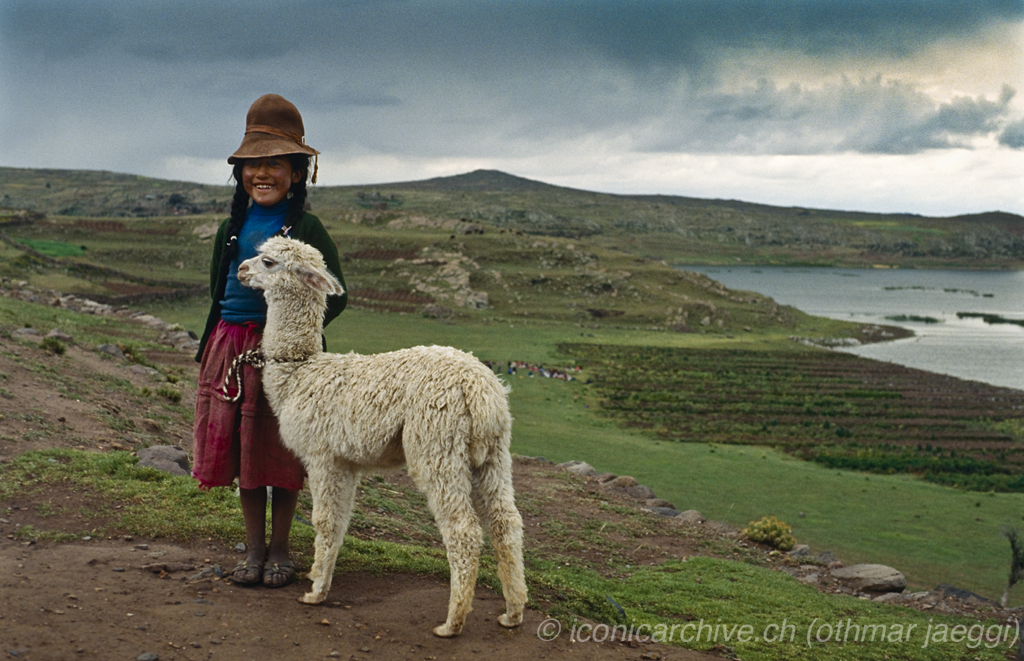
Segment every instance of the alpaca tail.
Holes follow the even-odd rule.
[[[508,398],[509,389],[487,368],[473,358],[473,368],[466,371],[463,386],[463,392],[471,421],[470,444],[470,461],[473,468],[478,468],[490,460],[495,449],[503,449],[507,455],[510,446],[512,419],[509,409]]]

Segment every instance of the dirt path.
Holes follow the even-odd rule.
[[[430,630],[445,619],[449,587],[445,581],[404,574],[377,577],[358,572],[337,576],[326,604],[308,607],[296,602],[306,587],[302,582],[277,590],[237,587],[214,576],[190,580],[209,566],[232,567],[239,555],[208,545],[183,546],[138,538],[67,543],[27,543],[4,539],[0,544],[0,648],[7,656],[30,659],[135,659],[150,653],[162,660],[245,659],[437,659],[498,658],[514,660],[553,659],[673,659],[695,661],[717,657],[656,644],[571,642],[568,627],[554,640],[543,640],[536,634],[546,615],[528,610],[522,628],[506,631],[495,622],[505,605],[501,596],[480,587],[464,633],[456,639],[437,639]],[[144,567],[156,564],[175,571],[158,573]]]
[[[430,630],[445,619],[448,597],[447,581],[407,574],[378,576],[354,572],[336,577],[327,603],[313,608],[296,602],[308,583],[303,580],[279,590],[236,587],[214,575],[193,578],[211,565],[231,569],[241,556],[212,542],[183,544],[139,538],[101,538],[64,543],[23,541],[13,533],[22,526],[77,532],[74,507],[91,496],[57,491],[0,501],[0,657],[21,659],[225,659],[439,659],[499,658],[512,660],[561,659],[673,659],[695,661],[719,657],[656,644],[572,642],[568,627],[553,640],[542,640],[536,633],[547,615],[528,610],[522,628],[506,631],[495,622],[503,607],[502,596],[478,587],[474,610],[461,637],[450,640],[435,638]],[[130,449],[150,444],[190,444],[190,429],[186,417],[155,395],[138,396],[143,388],[154,390],[167,382],[136,366],[72,345],[63,357],[41,350],[36,339],[0,338],[0,462],[29,450],[64,446],[89,450]],[[194,405],[194,364],[187,355],[155,351],[146,358],[163,370],[182,374],[175,388],[182,393],[184,410]],[[162,563],[162,574],[143,567]]]

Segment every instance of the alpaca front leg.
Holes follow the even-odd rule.
[[[314,471],[310,470],[310,486],[313,499],[312,523],[316,532],[314,561],[308,576],[312,583],[311,589],[298,600],[304,604],[318,604],[325,600],[330,589],[337,557],[349,524],[359,480],[358,473],[345,469],[339,472],[324,471],[325,474],[314,476]]]

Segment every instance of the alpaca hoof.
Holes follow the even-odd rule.
[[[327,595],[318,597],[315,593],[309,592],[300,597],[299,597],[298,601],[301,603],[314,605],[321,603],[325,600],[326,596]]]
[[[446,624],[433,628],[434,635],[443,638],[450,638],[458,635],[461,629],[456,629]]]
[[[513,628],[519,626],[522,622],[522,615],[521,613],[515,616],[511,616],[507,614],[503,614],[498,617],[498,621],[501,626],[508,628]]]

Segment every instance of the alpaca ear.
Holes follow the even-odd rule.
[[[330,295],[341,295],[345,291],[336,278],[328,272],[303,266],[297,269],[297,273],[302,281],[309,287],[314,290],[324,292]]]

